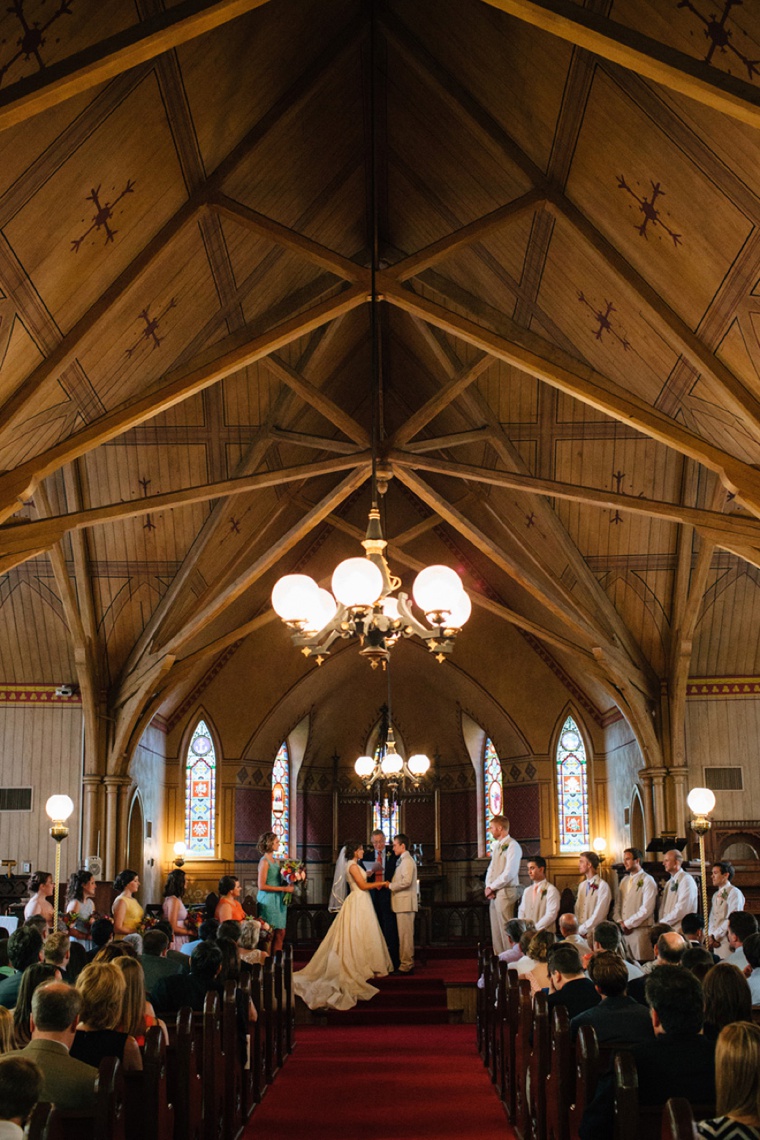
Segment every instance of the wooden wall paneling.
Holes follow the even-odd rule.
[[[753,676],[760,672],[760,652],[754,638],[748,638],[743,631],[753,627],[755,621],[760,620],[760,581],[754,569],[732,559],[730,563],[712,570],[695,632],[692,673],[697,676]]]
[[[704,786],[704,766],[737,766],[743,769],[744,789],[740,791],[716,791],[715,818],[740,820],[754,817],[750,806],[760,802],[760,776],[756,759],[756,743],[760,729],[760,701],[756,698],[725,699],[689,697],[686,703],[686,735],[690,785]]]

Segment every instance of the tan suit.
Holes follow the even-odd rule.
[[[59,1042],[45,1039],[33,1039],[24,1049],[6,1055],[21,1057],[34,1061],[41,1070],[43,1077],[41,1100],[52,1102],[58,1109],[79,1111],[95,1108],[95,1086],[98,1076],[98,1070],[70,1056],[65,1045]]]
[[[657,900],[657,885],[654,879],[641,869],[626,875],[620,883],[613,915],[615,921],[627,927],[630,932],[623,937],[634,959],[638,961],[650,961],[653,957],[653,950],[649,937],[649,933],[654,923],[654,912]]]
[[[414,916],[418,909],[417,884],[417,868],[415,860],[408,851],[404,851],[398,859],[390,887],[392,909],[396,916],[398,930],[400,963],[399,969],[401,973],[409,972],[414,966]]]

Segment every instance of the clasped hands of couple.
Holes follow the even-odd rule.
[[[376,882],[370,885],[370,889],[375,889],[390,888],[391,885],[389,881],[384,881],[380,882]]]

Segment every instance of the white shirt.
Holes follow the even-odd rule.
[[[579,933],[582,937],[591,932],[599,922],[606,920],[609,910],[611,899],[611,893],[609,885],[597,874],[592,879],[583,879],[579,885],[575,908],[575,914],[579,924]]]
[[[536,883],[532,883],[524,892],[518,910],[518,918],[533,922],[537,931],[548,929],[553,932],[560,907],[560,893],[554,885],[545,879]]]
[[[0,1140],[24,1140],[25,1132],[17,1125],[9,1120],[0,1121]]]
[[[519,883],[519,870],[522,853],[521,847],[509,834],[493,841],[491,860],[486,875],[485,886],[495,892],[507,887],[517,887]]]
[[[681,933],[681,921],[686,913],[696,913],[698,904],[698,891],[695,879],[681,868],[665,884],[661,899],[659,921],[670,925],[677,932]]]
[[[730,883],[714,892],[711,903],[708,927],[708,931],[717,941],[722,942],[727,938],[728,926],[728,917],[732,912],[745,910],[745,899],[743,893],[735,886]]]
[[[760,1005],[760,968],[755,968],[749,976],[747,980],[749,985],[752,1001],[752,1005],[756,1006]]]
[[[623,925],[628,929],[653,925],[654,912],[657,899],[657,886],[654,878],[644,871],[630,872],[621,882],[613,916],[615,921]]]

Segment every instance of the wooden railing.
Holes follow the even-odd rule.
[[[415,932],[415,943],[423,950],[429,946],[471,945],[473,949],[487,937],[489,929],[488,904],[484,902],[463,902],[459,903],[437,903],[422,907],[417,913]],[[287,938],[298,949],[314,947],[323,939],[335,916],[329,912],[325,904],[294,903],[288,910]]]

